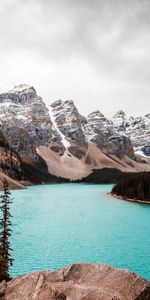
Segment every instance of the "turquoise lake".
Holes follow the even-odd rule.
[[[111,191],[112,185],[61,184],[56,184],[52,185],[42,185],[30,187],[25,190],[18,190],[11,192],[14,199],[11,205],[12,219],[12,233],[11,242],[13,250],[12,255],[15,260],[13,265],[10,270],[12,276],[19,275],[37,270],[49,269],[53,270],[58,269],[75,262],[107,263],[113,266],[123,268],[127,268],[137,273],[150,280],[150,206],[132,203],[116,199],[106,194]]]

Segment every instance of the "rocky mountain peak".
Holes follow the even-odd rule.
[[[102,113],[98,110],[95,111],[91,113],[87,116],[87,119],[94,119],[92,118],[97,119],[106,119]]]
[[[128,137],[129,137],[133,145],[134,149],[137,154],[143,154],[150,157],[150,114],[148,114],[142,117],[143,116],[133,117],[128,117],[124,114],[120,114],[117,118],[117,113],[112,120],[114,125],[115,130],[119,133]]]
[[[85,152],[86,147],[87,149],[87,144],[86,139],[84,133],[82,129],[83,118],[79,113],[77,109],[72,100],[68,100],[64,101],[60,99],[51,104],[50,115],[54,125],[56,129],[60,134],[65,145],[65,148],[67,144],[67,147],[72,154],[81,158]],[[68,141],[70,144],[70,146],[68,146]]]
[[[114,132],[112,126],[112,122],[107,119],[100,111],[95,111],[93,112],[87,116],[87,124],[84,125],[84,129],[86,137],[89,143],[90,142],[95,143],[98,147],[102,147],[106,141],[108,137],[114,134]]]
[[[58,110],[58,113],[61,109],[62,110],[68,115],[69,115],[73,114],[78,115],[79,113],[75,105],[74,104],[73,100],[66,100],[64,101],[60,99],[56,100],[53,104],[52,102],[51,106],[55,112],[55,115]]]
[[[57,100],[50,105],[51,107],[55,108],[60,106],[63,105],[63,100],[59,99]]]
[[[34,87],[23,84],[15,87],[9,92],[0,95],[0,119],[2,124],[1,127],[6,137],[9,141],[13,149],[19,149],[18,152],[21,156],[23,155],[27,157],[36,157],[36,146],[41,145],[47,145],[54,146],[59,145],[59,149],[63,147],[59,133],[55,131],[52,127],[52,123],[50,118],[48,109],[45,104],[42,98],[38,96]]]
[[[36,91],[34,87],[32,86],[30,86],[26,84],[21,84],[17,86],[14,86],[14,88],[8,92],[11,93],[19,93],[26,92],[26,93],[30,92],[34,92],[36,95]]]
[[[150,119],[150,113],[148,114],[146,114],[145,117],[149,119]]]
[[[21,104],[25,106],[26,105],[33,104],[31,103],[37,102],[41,103],[42,98],[38,96],[34,87],[26,85],[22,84],[24,85],[20,85],[16,86],[11,90],[9,92],[0,94],[0,103],[3,103],[8,106],[15,105],[13,104],[19,105]]]
[[[121,135],[115,130],[115,127],[112,121],[107,119],[100,111],[93,111],[87,118],[87,124],[84,125],[84,131],[88,142],[96,144],[97,147],[102,149],[108,153],[117,156],[118,158],[122,158],[125,155],[129,156],[130,158],[134,159],[134,152],[131,144],[128,138]]]
[[[124,118],[122,119],[126,118],[126,115],[123,110],[119,110],[114,116],[113,119],[122,118]]]

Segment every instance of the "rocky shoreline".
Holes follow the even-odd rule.
[[[113,186],[112,191],[111,190],[112,195],[116,195],[126,200],[136,202],[148,204],[150,203],[150,172],[143,172],[139,173],[131,174],[131,175],[127,177],[117,181],[115,185]]]
[[[15,278],[7,283],[4,281],[0,283],[0,300],[32,300],[30,299],[39,300],[113,300],[150,300],[150,283],[144,279],[130,271],[121,269],[114,268],[105,264],[98,265],[85,263],[80,263],[71,265],[63,269],[56,271],[44,271],[36,272]]]
[[[115,198],[127,201],[137,203],[150,205],[150,200],[148,201],[147,201],[140,199],[135,199],[124,197],[118,196],[117,194],[109,193],[107,194]]]

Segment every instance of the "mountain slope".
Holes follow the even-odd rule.
[[[23,179],[23,173],[21,165],[21,161],[19,155],[15,152],[12,149],[9,145],[1,130],[0,131],[0,188],[1,190],[3,186],[3,182],[4,178],[8,181],[10,189],[11,188],[21,188],[25,187],[23,185],[18,182]]]

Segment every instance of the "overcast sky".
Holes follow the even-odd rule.
[[[51,103],[57,99],[72,99],[80,110],[81,113],[85,115],[94,110],[98,109],[109,117],[122,108],[128,115],[138,115],[150,113],[150,0],[29,0],[0,0],[0,91],[6,91],[19,84],[24,83],[34,86],[40,96],[41,95],[47,104]]]

